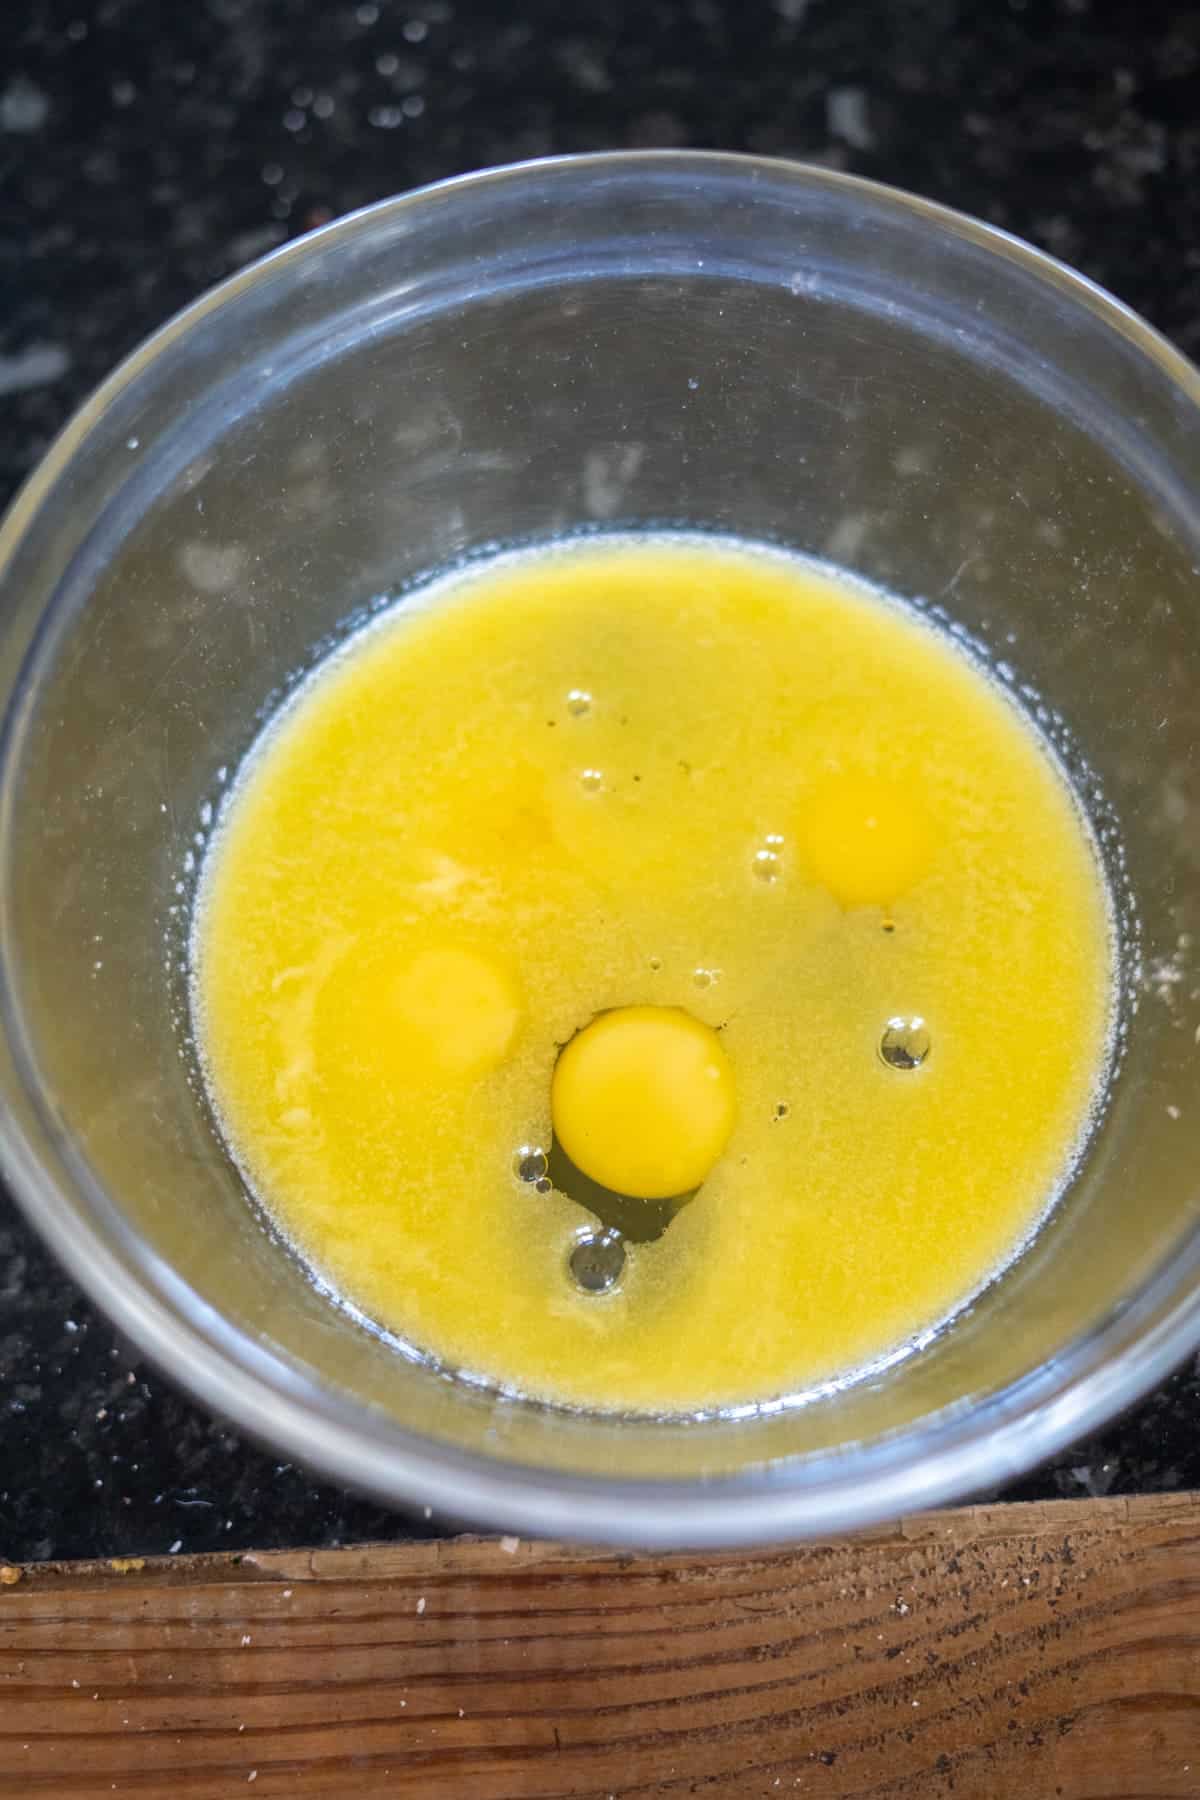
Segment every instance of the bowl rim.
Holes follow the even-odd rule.
[[[470,1453],[374,1417],[363,1407],[344,1420],[312,1406],[321,1384],[279,1380],[280,1363],[235,1356],[166,1298],[171,1281],[131,1267],[69,1197],[72,1182],[108,1198],[54,1118],[24,1039],[6,946],[0,943],[0,1005],[21,1092],[43,1137],[67,1165],[63,1181],[6,1094],[0,1095],[0,1171],[27,1218],[91,1299],[168,1376],[249,1435],[333,1480],[395,1504],[503,1530],[662,1549],[752,1545],[876,1524],[1014,1477],[1098,1425],[1158,1381],[1200,1341],[1200,1232],[1159,1266],[1114,1313],[1062,1347],[1052,1363],[981,1401],[964,1400],[876,1442],[702,1479],[666,1480],[569,1473]],[[544,158],[475,170],[370,204],[285,244],[202,294],[138,345],[75,412],[14,498],[0,527],[0,581],[43,505],[117,397],[195,328],[290,263],[299,264],[421,208],[447,205],[480,188],[585,178],[599,171],[719,174],[751,184],[764,174],[908,215],[1018,266],[1085,308],[1152,362],[1200,414],[1200,371],[1132,310],[1091,280],[1010,233],[893,186],[798,161],[712,151],[611,151]],[[6,791],[15,715],[26,692],[28,665],[24,660],[3,702],[0,784]],[[55,609],[53,598],[38,620],[38,631]]]

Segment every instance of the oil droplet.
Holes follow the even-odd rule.
[[[581,688],[571,688],[566,697],[566,704],[568,712],[574,716],[583,716],[590,711],[592,704],[592,694],[586,690]]]
[[[931,1038],[923,1018],[915,1015],[910,1017],[894,1017],[887,1022],[879,1044],[879,1053],[882,1060],[889,1067],[900,1070],[910,1070],[920,1067],[927,1057],[931,1047]]]
[[[577,1286],[586,1294],[599,1294],[609,1291],[619,1280],[625,1264],[625,1246],[619,1234],[613,1230],[600,1229],[586,1232],[577,1239],[568,1257],[569,1270]]]
[[[603,772],[593,768],[588,768],[581,771],[579,778],[581,786],[588,792],[592,793],[599,792],[603,786]]]
[[[547,1178],[548,1158],[544,1150],[537,1146],[523,1145],[513,1154],[513,1171],[521,1181],[539,1186],[545,1178],[547,1189],[551,1185]]]
[[[752,862],[753,873],[758,880],[768,884],[777,880],[781,872],[781,859],[777,850],[772,848],[762,848],[755,853]]]

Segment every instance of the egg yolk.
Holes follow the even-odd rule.
[[[898,783],[871,775],[846,773],[831,777],[816,790],[801,813],[800,844],[813,875],[847,909],[876,905],[890,905],[924,873],[933,850],[930,823],[919,801]]]
[[[472,951],[451,947],[431,947],[416,954],[390,983],[387,999],[388,1024],[397,1037],[392,1049],[402,1049],[406,1071],[418,1079],[424,1074],[462,1079],[479,1075],[498,1064],[509,1051],[521,1019],[520,999],[513,979],[501,965]]]
[[[602,1014],[572,1040],[558,1058],[552,1084],[552,1116],[556,1139],[582,1173],[618,1194],[647,1199],[664,1199],[689,1192],[703,1182],[727,1143],[735,1117],[734,1077],[716,1032],[677,1007],[634,1006]]]

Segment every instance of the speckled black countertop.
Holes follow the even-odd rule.
[[[809,158],[904,185],[997,222],[1073,262],[1146,315],[1187,352],[1200,356],[1200,11],[1183,0],[1010,0],[980,7],[966,0],[513,0],[196,0],[184,7],[143,0],[10,0],[0,19],[0,496],[6,500],[82,397],[139,339],[204,288],[289,237],[363,203],[463,169],[546,153],[635,146],[714,146]],[[251,1448],[189,1403],[112,1336],[0,1193],[0,1560],[181,1551],[412,1535],[437,1526],[384,1512]],[[1133,1413],[1017,1485],[1010,1496],[1034,1498],[1200,1486],[1200,1362],[1181,1370]]]

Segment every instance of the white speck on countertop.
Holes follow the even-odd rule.
[[[194,586],[206,593],[221,593],[227,591],[237,583],[244,572],[246,557],[245,547],[236,543],[223,544],[196,540],[183,544],[178,554],[178,562],[183,573]]]
[[[631,486],[645,457],[645,446],[640,443],[627,443],[608,454],[598,450],[586,452],[582,473],[582,490],[585,507],[592,517],[611,518],[624,507]]]
[[[46,119],[50,103],[46,93],[24,75],[18,75],[8,83],[0,97],[0,130],[15,133],[29,133],[38,130]]]
[[[31,344],[23,351],[7,356],[0,356],[0,395],[20,392],[48,385],[61,377],[70,368],[70,357],[62,345],[44,344]]]
[[[869,121],[867,95],[860,86],[844,86],[831,89],[826,98],[826,122],[828,131],[855,149],[866,150],[873,148],[876,140]]]

